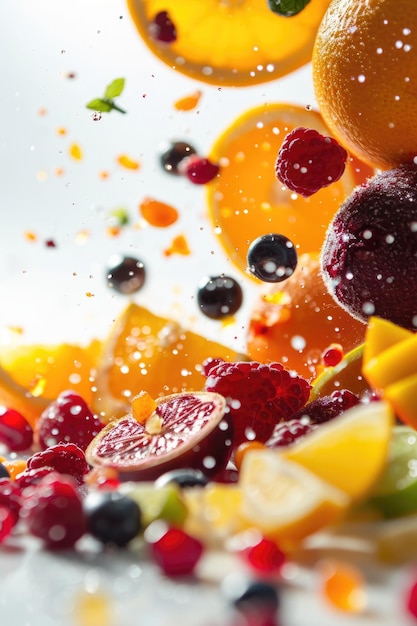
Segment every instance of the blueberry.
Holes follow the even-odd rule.
[[[242,289],[239,284],[234,278],[224,275],[207,277],[202,280],[199,286],[197,297],[199,308],[204,315],[212,319],[218,320],[223,319],[236,313],[241,307],[243,300],[243,294]]]
[[[265,581],[253,581],[248,583],[245,589],[232,599],[234,607],[242,613],[247,614],[261,614],[266,617],[267,616],[271,618],[275,615],[279,607],[279,596],[277,587],[272,584]]]
[[[163,474],[155,481],[155,485],[157,488],[162,487],[168,484],[174,483],[178,484],[181,488],[197,486],[205,486],[208,482],[208,478],[200,470],[189,468],[183,468],[170,471]]]
[[[168,146],[160,156],[160,162],[164,170],[168,173],[174,175],[180,175],[178,168],[178,166],[183,159],[188,157],[191,155],[196,154],[195,148],[191,145],[183,141],[175,141]]]
[[[128,544],[142,530],[142,516],[141,511],[137,503],[131,498],[126,495],[114,491],[110,492],[90,492],[85,498],[83,502],[83,508],[87,519],[88,529],[91,535],[104,544],[112,544],[122,547]]]
[[[143,262],[135,258],[126,256],[115,255],[110,258],[108,263],[110,268],[107,272],[107,283],[109,287],[124,295],[129,295],[134,293],[141,289],[145,281],[145,270]]]
[[[286,280],[294,271],[298,262],[297,254],[294,245],[288,238],[283,235],[277,234],[268,234],[259,237],[253,241],[249,247],[247,255],[248,271],[261,280],[265,282],[276,283]]]

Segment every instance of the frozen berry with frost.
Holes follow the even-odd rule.
[[[417,165],[406,165],[376,175],[354,190],[337,211],[327,231],[321,255],[322,274],[328,290],[337,303],[357,319],[366,322],[370,316],[378,316],[408,329],[417,330]]]
[[[74,478],[78,484],[82,484],[86,475],[89,471],[89,467],[83,450],[75,444],[71,443],[63,443],[51,446],[44,450],[34,454],[28,459],[26,471],[19,475],[21,481],[24,473],[33,470],[46,467],[58,473],[68,475]]]
[[[107,283],[108,287],[123,295],[130,295],[140,290],[144,285],[146,277],[145,267],[142,261],[136,258],[128,256],[114,255],[109,259],[108,264],[109,268],[107,271]]]
[[[28,450],[32,446],[33,440],[33,431],[31,426],[21,414],[16,410],[4,407],[0,407],[0,442],[6,445],[10,451],[16,452]]]
[[[186,158],[192,155],[196,154],[196,149],[190,144],[184,141],[175,141],[165,148],[160,156],[160,162],[164,170],[168,173],[177,176],[182,175],[178,168],[179,164]]]
[[[306,380],[292,372],[286,370],[282,364],[274,362],[267,364],[262,364],[255,361],[247,362],[242,361],[233,363],[221,361],[207,368],[208,374],[205,385],[206,391],[214,391],[222,395],[226,398],[229,411],[233,422],[234,438],[234,448],[248,440],[256,440],[264,443],[271,435],[276,424],[289,419],[308,401],[310,386]]]
[[[288,238],[283,235],[277,234],[268,234],[259,237],[250,244],[247,255],[248,271],[257,278],[265,282],[272,283],[282,282],[292,275],[297,265],[298,258],[294,245]]]
[[[114,491],[92,491],[83,499],[83,508],[87,521],[88,532],[103,544],[111,544],[121,547],[126,545],[140,533],[142,526],[142,515],[138,503],[127,495]]]
[[[40,446],[44,449],[59,443],[74,443],[84,451],[90,442],[100,431],[103,427],[103,423],[94,415],[83,398],[76,393],[71,391],[64,391],[43,411],[38,422],[37,431]]]
[[[47,548],[62,549],[72,548],[77,541],[81,538],[86,531],[86,521],[82,506],[82,501],[72,478],[63,476],[55,473],[51,473],[37,484],[24,490],[21,516],[25,521],[31,534],[43,540]]]
[[[178,168],[180,173],[184,175],[193,183],[199,185],[203,185],[208,183],[218,175],[220,171],[220,166],[212,162],[207,158],[201,157],[197,155],[193,155],[181,161]]]
[[[347,153],[344,148],[339,145],[336,140],[328,136],[324,136],[313,129],[301,127],[297,127],[285,137],[277,157],[275,168],[277,178],[289,189],[305,197],[309,197],[321,189],[340,179],[344,171],[347,158]]]
[[[197,301],[201,312],[206,316],[212,319],[219,320],[226,318],[233,315],[239,310],[242,305],[243,299],[243,292],[239,283],[232,277],[225,275],[207,277],[201,280],[197,294]]]

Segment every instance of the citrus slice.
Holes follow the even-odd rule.
[[[362,364],[364,348],[364,344],[361,344],[347,353],[337,365],[325,368],[316,378],[313,382],[310,397],[311,401],[320,397],[331,395],[335,390],[347,389],[360,396],[368,388],[368,384],[362,375]]]
[[[259,529],[264,534],[277,540],[281,546],[290,543],[298,542],[314,532],[339,520],[349,507],[351,501],[349,495],[326,482],[302,465],[286,459],[275,451],[264,451],[254,450],[245,455],[240,473],[239,484],[243,494],[241,512],[248,522]]]
[[[154,398],[175,392],[203,389],[205,380],[202,374],[202,365],[207,358],[220,358],[226,360],[234,360],[237,355],[233,350],[182,328],[179,323],[156,315],[147,309],[131,302],[120,315],[103,344],[103,348],[97,362],[96,390],[92,405],[104,421],[128,413],[131,399],[144,389]]]
[[[304,198],[283,187],[275,176],[275,162],[277,154],[286,134],[299,125],[315,129],[323,135],[330,135],[319,113],[299,106],[282,103],[273,103],[252,108],[239,117],[222,133],[213,146],[208,158],[214,162],[220,164],[220,173],[207,187],[207,198],[209,213],[219,239],[231,261],[245,272],[247,265],[247,252],[250,243],[259,236],[269,233],[277,233],[287,236],[296,247],[298,253],[317,251],[321,248],[327,227],[337,209],[353,188],[371,174],[372,170],[355,160],[349,159],[344,173],[341,179],[308,198]]]
[[[242,86],[253,85],[273,80],[297,69],[311,60],[315,36],[322,18],[329,4],[329,0],[314,0],[297,16],[288,18],[277,15],[268,8],[265,0],[128,0],[128,6],[131,16],[141,38],[153,53],[168,66],[193,78],[207,83],[228,86]],[[155,17],[162,12],[166,12],[176,31],[176,39],[170,43],[158,41],[152,34]]]
[[[231,455],[232,447],[231,424],[225,415],[226,405],[225,398],[217,393],[207,392],[186,392],[165,396],[158,399],[156,409],[145,422],[139,422],[130,413],[107,424],[89,445],[86,451],[86,458],[92,467],[115,468],[123,480],[154,480],[167,471],[186,467],[203,471],[206,476],[213,476],[224,469]]]
[[[345,492],[353,499],[357,500],[366,496],[384,470],[388,454],[394,416],[389,404],[383,401],[357,405],[330,421],[321,425],[281,453],[287,459],[301,464],[319,477]]]
[[[378,356],[384,351],[394,345],[412,336],[412,331],[406,329],[388,320],[374,316],[369,317],[365,338],[365,342],[363,356],[363,365],[365,366],[374,358]]]

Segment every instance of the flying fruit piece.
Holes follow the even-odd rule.
[[[316,400],[317,398],[331,395],[334,391],[342,389],[348,389],[353,393],[360,396],[369,386],[364,378],[362,374],[362,361],[364,349],[364,345],[362,344],[347,353],[337,365],[325,368],[317,377],[313,382],[310,394],[310,401]]]
[[[416,373],[397,382],[389,386],[384,389],[384,397],[391,405],[396,415],[403,423],[408,425],[414,429],[417,429],[417,371]]]
[[[138,422],[131,413],[109,423],[91,443],[86,450],[86,457],[91,466],[108,467],[118,470],[121,481],[136,480],[154,480],[165,472],[183,467],[187,467],[203,471],[207,476],[212,477],[221,472],[226,466],[232,452],[232,425],[226,412],[226,402],[224,397],[216,393],[204,392],[185,392],[161,397],[156,400],[156,407],[147,418]]]
[[[378,356],[387,349],[404,340],[412,336],[412,332],[385,319],[375,316],[369,318],[365,339],[363,353],[363,365],[365,366],[374,358]]]
[[[374,388],[384,390],[391,385],[417,373],[416,355],[417,347],[417,334],[411,334],[410,337],[392,346],[367,362],[363,368],[363,373],[369,384]]]

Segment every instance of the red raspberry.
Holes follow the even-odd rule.
[[[46,466],[42,467],[39,467],[35,469],[26,469],[22,472],[17,475],[14,482],[22,490],[28,487],[35,485],[40,482],[43,477],[47,476],[51,473],[52,469],[51,467]]]
[[[292,417],[295,419],[301,419],[307,415],[311,423],[318,424],[331,420],[336,417],[348,409],[358,404],[360,401],[358,397],[347,389],[335,390],[332,394],[318,398],[305,405],[299,412]]]
[[[281,421],[288,419],[307,402],[310,390],[310,385],[305,379],[285,369],[282,364],[274,362],[267,364],[262,364],[255,361],[230,363],[223,361],[209,368],[209,374],[205,386],[206,390],[218,392],[226,398],[228,406],[233,423],[235,447],[248,440],[255,439],[264,443],[271,435],[275,425]]]
[[[91,441],[103,427],[102,423],[91,411],[84,400],[76,393],[69,391],[65,391],[60,394],[57,399],[48,406],[42,413],[38,423],[38,431],[39,442],[42,448],[46,449],[50,446],[63,442],[71,442],[85,450]]]
[[[84,477],[89,471],[89,466],[85,457],[84,451],[75,444],[70,443],[66,444],[59,444],[50,447],[43,451],[36,453],[29,458],[27,462],[27,469],[18,476],[21,481],[24,474],[31,470],[47,467],[56,472],[71,476],[81,485],[84,481]]]
[[[292,419],[290,420],[276,425],[269,439],[264,443],[268,447],[273,448],[290,445],[295,441],[315,429],[317,425],[310,422],[309,420]]]
[[[21,489],[11,480],[7,478],[0,478],[0,507],[3,507],[11,511],[13,526],[18,522],[20,512],[22,496]]]
[[[287,134],[279,151],[275,165],[276,177],[291,190],[305,197],[309,197],[320,189],[327,186],[336,181],[341,177],[344,171],[347,158],[347,152],[333,138],[322,135],[315,130],[302,127],[299,127]]]
[[[200,185],[206,184],[216,177],[220,170],[219,166],[211,162],[209,159],[201,157],[197,155],[192,155],[182,160],[178,167],[180,173],[186,176],[192,183]]]
[[[76,542],[86,531],[86,522],[81,499],[77,491],[76,485],[72,478],[63,476],[53,472],[44,478],[35,486],[26,488],[23,494],[23,502],[20,517],[26,521],[29,532],[44,541],[48,548],[72,548]]]

